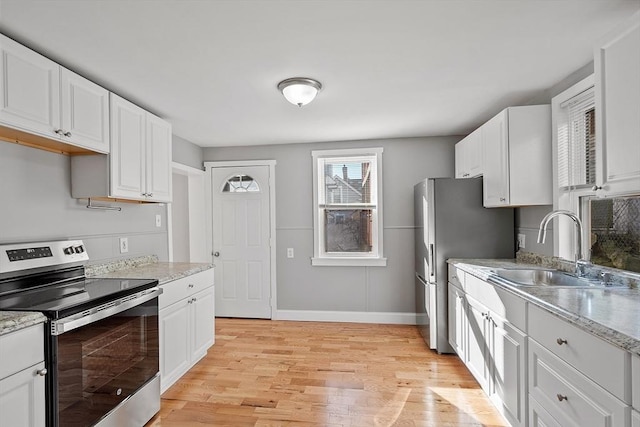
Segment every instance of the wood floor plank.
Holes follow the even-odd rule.
[[[251,426],[256,427],[388,427],[471,426],[501,427],[508,426],[459,359],[452,355],[439,355],[429,350],[414,326],[280,321],[218,318],[216,322],[216,343],[199,363],[163,394],[161,411],[148,423],[147,427]]]

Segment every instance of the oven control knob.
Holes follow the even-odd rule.
[[[75,253],[83,253],[84,251],[84,247],[81,245],[74,247]]]
[[[71,246],[63,249],[64,254],[66,255],[70,255],[74,253],[74,248]]]

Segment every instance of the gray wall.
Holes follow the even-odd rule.
[[[552,223],[549,227],[544,245],[536,243],[540,222],[545,215],[554,208],[550,205],[548,206],[538,206],[518,208],[516,211],[516,233],[525,234],[525,251],[537,253],[545,255],[553,255],[553,240],[554,240]],[[557,95],[593,73],[594,69],[594,63],[590,62],[540,94],[525,104],[529,105],[546,104],[551,104],[551,99]]]
[[[144,204],[118,203],[122,208],[122,212],[91,210],[86,208],[87,200],[78,200],[71,197],[70,157],[0,141],[0,243],[26,242],[55,239],[80,238],[84,240],[92,262],[151,254],[156,254],[162,261],[168,258],[166,204]],[[119,237],[128,237],[130,250],[127,254],[119,254]],[[155,227],[155,218],[157,214],[161,215],[162,227]]]
[[[172,173],[173,195],[171,209],[173,262],[190,262],[189,229],[189,205],[188,176],[176,173]]]
[[[203,169],[203,149],[200,147],[180,137],[173,135],[172,142],[172,161],[179,163],[201,170]]]
[[[276,159],[276,221],[278,310],[311,310],[377,312],[415,312],[414,289],[413,185],[423,178],[454,176],[454,145],[461,137],[432,137],[403,139],[359,141],[312,144],[295,144],[243,147],[204,148],[204,161]],[[313,254],[312,185],[312,164],[311,151],[319,149],[354,148],[358,147],[383,147],[384,243],[384,254],[388,259],[387,267],[312,267],[310,260]],[[295,248],[295,259],[286,258],[287,247]]]

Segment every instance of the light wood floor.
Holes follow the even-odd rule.
[[[473,378],[455,355],[436,355],[427,348],[414,326],[275,321],[216,318],[216,342],[205,357],[162,396],[162,410],[146,426],[346,426],[507,426]]]

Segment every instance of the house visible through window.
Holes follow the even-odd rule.
[[[382,200],[380,176],[382,148],[373,149],[331,150],[313,151],[314,173],[314,228],[315,244],[313,265],[384,265],[385,261],[382,257]]]

